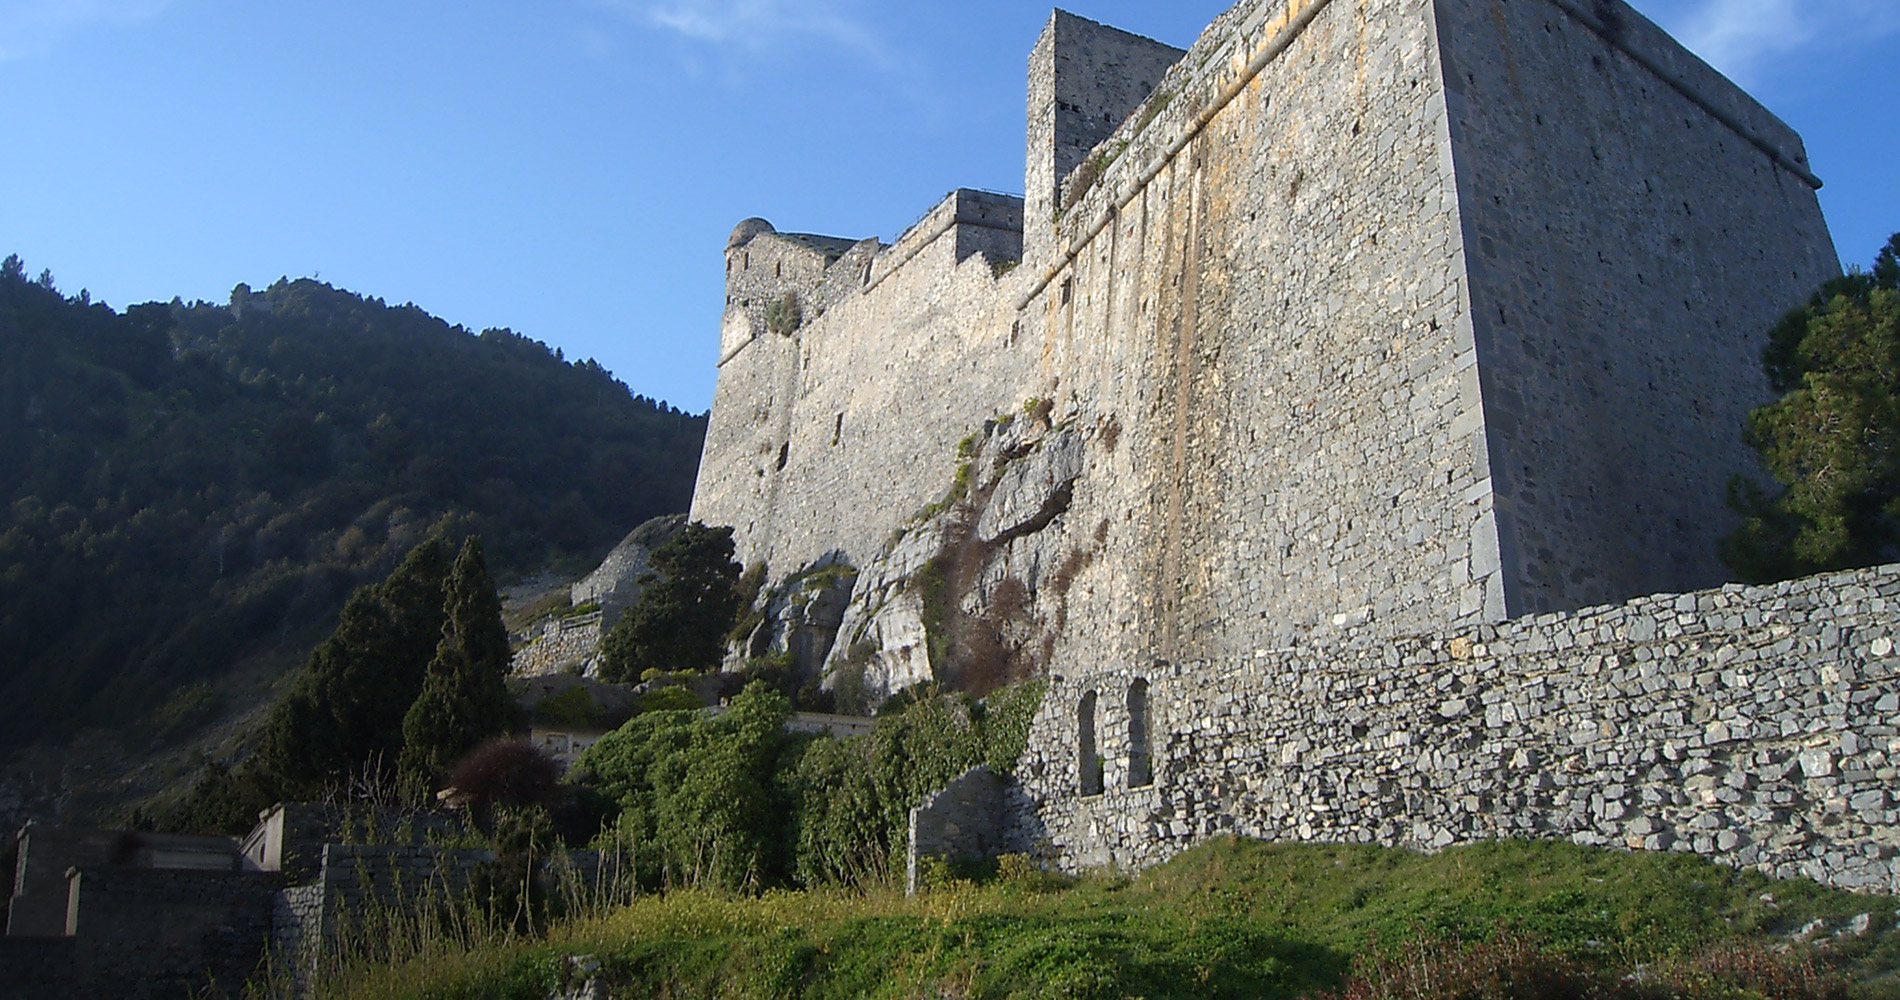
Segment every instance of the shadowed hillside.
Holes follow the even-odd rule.
[[[311,280],[281,281],[258,293],[240,284],[228,305],[155,303],[122,310],[56,291],[50,274],[31,280],[16,257],[0,270],[0,675],[0,752],[105,727],[134,755],[176,744],[235,708],[226,681],[241,664],[267,676],[301,660],[353,586],[382,576],[435,523],[480,532],[503,579],[548,567],[577,568],[599,558],[630,526],[688,505],[705,420],[632,393],[593,361],[572,364],[543,344],[503,329],[471,334],[410,305],[392,306]]]

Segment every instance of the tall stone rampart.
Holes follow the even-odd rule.
[[[1817,207],[1802,142],[1790,129],[1624,4],[1541,3],[1439,3],[1438,10],[1480,374],[1508,615],[1560,610],[1653,592],[1692,590],[1727,580],[1712,543],[1734,520],[1720,505],[1721,484],[1755,460],[1738,432],[1748,409],[1771,398],[1758,360],[1767,327],[1839,270],[1834,249]]]
[[[1270,839],[1373,843],[1427,849],[1498,837],[1560,837],[1595,846],[1686,850],[1771,874],[1886,892],[1900,890],[1900,803],[1900,564],[1757,587],[1735,586],[1402,638],[1358,634],[1212,662],[1143,664],[1054,680],[1034,723],[1011,840],[1037,843],[1067,866],[1147,866],[1209,836],[1231,833]]]
[[[1785,126],[1617,0],[1248,0],[1223,13],[1185,53],[1057,13],[1032,56],[1020,265],[966,239],[961,191],[892,246],[776,233],[758,219],[741,224],[727,250],[728,296],[720,371],[693,516],[734,526],[740,554],[781,582],[814,565],[842,560],[862,569],[829,664],[897,684],[933,676],[985,684],[1037,671],[1104,686],[1138,664],[1175,664],[1152,692],[1157,704],[1205,690],[1293,692],[1318,665],[1284,652],[1461,632],[1487,623],[1720,584],[1713,545],[1731,522],[1721,486],[1754,463],[1738,436],[1747,409],[1764,398],[1758,350],[1776,317],[1838,271],[1799,140]],[[1065,857],[1153,858],[1179,839],[1169,824],[1087,839],[1062,824],[1078,793],[1048,784],[1044,799]]]
[[[1020,401],[1034,383],[1034,345],[1010,338],[1012,313],[998,294],[998,252],[1013,249],[1007,224],[1020,218],[1019,200],[959,190],[895,244],[872,255],[863,243],[830,262],[829,269],[852,279],[852,288],[834,300],[821,280],[733,293],[725,322],[728,346],[720,371],[692,514],[695,520],[732,525],[741,562],[765,561],[778,579],[837,552],[858,566],[872,559],[891,532],[943,491],[955,470],[955,443],[997,410],[997,399]],[[800,240],[762,231],[727,252],[734,289],[758,280],[747,275],[804,274],[820,257]],[[758,303],[779,301],[786,291],[798,296],[803,315],[798,329],[781,334],[768,328]]]

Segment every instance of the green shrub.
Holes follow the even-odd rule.
[[[802,325],[803,317],[802,310],[796,292],[787,292],[767,304],[765,316],[768,331],[780,335],[788,336],[794,332]]]
[[[576,686],[541,699],[532,709],[531,714],[535,722],[551,727],[570,728],[589,728],[599,724],[602,714],[601,707],[585,687]]]

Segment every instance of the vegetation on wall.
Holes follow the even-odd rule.
[[[393,306],[309,280],[280,281],[259,292],[240,285],[228,304],[171,302],[114,310],[84,294],[64,297],[47,274],[31,280],[18,257],[0,263],[0,628],[0,750],[96,724],[145,740],[180,738],[226,709],[219,681],[245,662],[293,664],[322,636],[353,587],[384,575],[446,515],[482,534],[496,570],[508,573],[597,559],[629,526],[688,504],[705,420],[634,395],[593,362],[570,364],[544,345],[503,329],[472,335],[409,305]],[[192,689],[200,695],[168,721],[149,718]]]
[[[1722,544],[1723,559],[1748,581],[1766,581],[1900,560],[1900,233],[1879,252],[1871,272],[1854,271],[1825,285],[1805,306],[1790,313],[1772,330],[1762,361],[1772,387],[1782,397],[1750,413],[1745,436],[1780,489],[1772,493],[1743,476],[1730,483],[1730,503],[1746,519]]]

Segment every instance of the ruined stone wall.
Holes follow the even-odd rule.
[[[600,611],[566,618],[555,618],[544,622],[538,635],[512,654],[510,672],[516,676],[533,677],[582,672],[596,656],[603,633],[603,615]]]
[[[74,965],[75,941],[69,938],[0,937],[0,983],[6,984],[8,1000],[70,1000],[77,995]]]
[[[1771,398],[1758,360],[1766,329],[1839,271],[1798,135],[1622,2],[1440,0],[1437,7],[1468,261],[1509,615],[1575,608],[1645,593],[1690,591],[1727,580],[1715,543],[1736,521],[1723,504],[1721,484],[1756,461],[1739,434],[1748,410]]]
[[[913,895],[920,887],[920,864],[925,857],[951,858],[982,857],[996,854],[1005,847],[1005,780],[980,765],[963,773],[942,789],[931,794],[909,812],[906,863],[906,890]]]
[[[253,872],[224,872],[105,867],[74,872],[72,891],[76,898],[68,928],[73,945],[74,995],[149,1000],[193,997],[212,985],[234,991],[257,972],[271,937],[273,904],[283,880],[279,876]]]
[[[1374,843],[1425,849],[1495,837],[1560,837],[1595,846],[1684,850],[1782,877],[1799,876],[1837,886],[1890,892],[1900,889],[1900,814],[1893,790],[1900,760],[1900,564],[1758,587],[1723,588],[1396,639],[1362,630],[1315,643],[1202,663],[1126,663],[1111,671],[1055,679],[1033,725],[1029,751],[1017,770],[1023,789],[1011,813],[1014,834],[1069,866],[1147,866],[1209,836],[1228,833],[1271,839]],[[1146,726],[1132,725],[1126,696],[1137,680],[1146,684]],[[1083,706],[1093,692],[1094,755],[1082,754]],[[1091,762],[1099,756],[1101,791],[1084,794]]]

